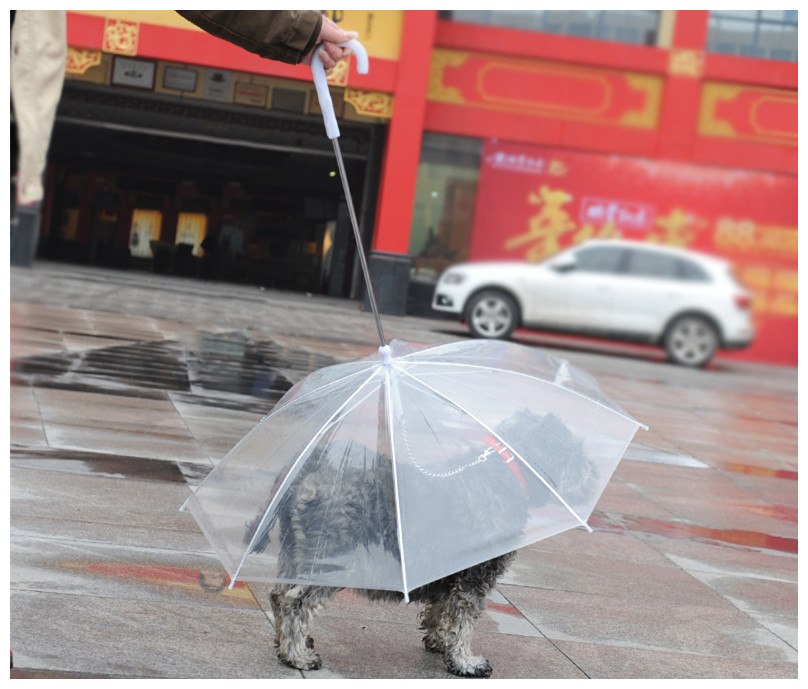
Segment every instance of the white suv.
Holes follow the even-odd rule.
[[[434,310],[456,314],[476,337],[508,339],[517,327],[645,342],[664,347],[672,361],[689,366],[705,366],[719,349],[741,349],[749,346],[755,336],[750,314],[751,294],[735,279],[729,262],[703,254],[647,243],[622,240],[592,240],[562,252],[540,263],[510,262],[474,262],[452,266],[442,274],[436,286],[432,304]]]

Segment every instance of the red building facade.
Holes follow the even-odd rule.
[[[754,291],[758,343],[739,357],[797,365],[797,62],[722,54],[708,51],[709,11],[665,11],[653,45],[631,44],[444,20],[433,10],[345,11],[332,12],[346,28],[358,31],[370,55],[370,72],[363,76],[346,66],[329,77],[344,120],[384,129],[377,165],[365,167],[366,200],[372,200],[365,218],[372,252],[410,257],[416,272],[438,271],[453,260],[499,258],[538,260],[589,237],[624,236],[701,250],[731,258],[741,279]],[[150,90],[175,95],[193,75],[197,96],[209,70],[229,70],[249,77],[231,91],[230,103],[270,109],[275,89],[309,91],[310,70],[263,60],[195,29],[170,11],[116,12],[68,12],[69,80],[88,80],[115,88],[115,59],[155,65]],[[442,147],[455,152],[445,160],[429,153]],[[158,238],[173,241],[178,231],[174,228]],[[316,105],[307,100],[306,113],[316,115]],[[174,81],[167,81],[166,70],[173,68]],[[132,235],[124,226],[124,243]]]

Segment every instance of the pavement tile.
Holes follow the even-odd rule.
[[[187,461],[208,462],[208,455],[189,437],[156,437],[143,434],[136,429],[126,432],[96,428],[84,428],[71,424],[56,424],[50,423],[45,426],[49,445],[72,450],[97,451],[123,455],[165,459],[171,461]]]
[[[705,616],[705,605],[680,602],[672,606],[666,595],[653,598],[598,595],[552,589],[541,589],[507,585],[501,585],[498,589],[550,640],[586,642],[621,647],[713,656],[748,661],[797,663],[796,650],[717,595]]]
[[[597,504],[596,511],[602,513],[607,513],[615,511],[632,515],[644,515],[651,518],[668,520],[674,517],[672,513],[642,493],[642,488],[627,481],[620,476],[616,474],[612,478]]]
[[[38,387],[35,392],[49,446],[173,460],[195,461],[207,461],[207,455],[199,446],[171,402],[161,393],[145,398]],[[142,431],[148,427],[148,434]]]
[[[746,678],[797,679],[797,667],[796,663],[758,662],[741,659],[728,659],[695,653],[680,653],[619,646],[568,641],[555,641],[556,646],[592,679],[741,679]]]
[[[760,617],[769,618],[778,617],[791,619],[795,627],[797,618],[797,583],[787,583],[782,581],[742,576],[730,576],[722,574],[702,572],[690,572],[690,575],[732,603],[740,610],[756,618]]]
[[[10,513],[13,517],[51,519],[64,535],[81,540],[89,525],[107,525],[109,539],[113,539],[129,528],[144,528],[152,530],[152,545],[163,529],[197,534],[199,530],[192,516],[179,510],[190,493],[177,470],[177,477],[170,480],[149,481],[126,477],[126,467],[124,463],[117,465],[121,473],[109,471],[107,475],[93,475],[93,467],[88,467],[81,473],[62,470],[57,454],[51,468],[46,460],[31,468],[25,468],[25,459],[12,459],[11,479],[14,487]]]
[[[638,539],[629,531],[609,521],[607,517],[597,511],[589,521],[594,530],[592,534],[581,528],[568,531],[530,545],[520,550],[509,571],[512,572],[519,568],[540,573],[545,554],[566,556],[573,554],[584,558],[603,559],[652,565],[667,565],[666,558],[646,543]]]
[[[659,558],[659,564],[649,564],[635,561],[592,556],[584,550],[561,553],[537,553],[523,548],[522,556],[509,573],[503,578],[503,582],[550,591],[555,590],[566,593],[584,593],[616,599],[637,600],[665,600],[671,605],[698,605],[705,609],[725,607],[725,601],[690,575],[663,558]]]
[[[17,666],[22,667],[133,678],[257,678],[280,679],[301,677],[299,672],[270,659],[273,634],[262,611],[211,605],[204,599],[195,602],[133,599],[118,596],[111,598],[96,595],[62,594],[43,591],[15,591],[10,605],[11,637]]]
[[[657,551],[686,571],[694,573],[722,574],[730,576],[744,576],[793,583],[797,583],[798,571],[798,557],[794,555],[724,544],[705,543],[690,539],[674,539],[651,534],[636,535],[649,547]]]
[[[221,459],[239,440],[257,425],[266,414],[262,412],[223,408],[219,405],[212,404],[208,406],[184,400],[182,393],[169,393],[169,397],[177,412],[192,436],[214,463]]]

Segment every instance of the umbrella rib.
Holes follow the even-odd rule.
[[[391,463],[396,514],[396,526],[401,567],[402,587],[405,602],[409,603],[406,563],[404,552],[403,533],[399,495],[394,432],[394,423],[392,405],[392,386],[390,372],[390,367],[385,366],[385,381],[387,417],[390,436],[390,445]]]
[[[504,369],[492,366],[465,363],[426,361],[416,361],[410,360],[405,363],[408,365],[419,365],[423,366],[432,365],[438,365],[442,368],[445,367],[451,367],[496,373],[509,374],[525,378],[561,389],[586,400],[611,412],[616,414],[648,431],[648,426],[642,424],[620,409],[607,405],[600,401],[568,387],[560,385],[555,382],[510,369]]]
[[[322,394],[322,391],[339,384],[345,382],[350,379],[368,371],[368,366],[366,365],[354,372],[345,375],[341,377],[307,392],[285,404],[271,413],[280,413],[289,408],[293,408],[307,400],[310,396]]]
[[[492,428],[465,407],[448,396],[427,383],[399,368],[401,373],[416,383],[455,407],[478,423],[509,450],[552,494],[587,531],[592,531],[591,527],[575,511],[547,480],[536,471],[531,464],[524,459],[519,453]]]
[[[268,517],[277,503],[281,494],[295,474],[295,468],[307,454],[316,441],[320,438],[351,402],[379,373],[379,369],[371,371],[371,374],[340,406],[321,427],[301,451],[300,451],[269,504],[264,513],[232,577],[230,587],[232,588],[245,561],[254,546],[266,523]]]

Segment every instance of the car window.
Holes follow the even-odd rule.
[[[621,259],[624,253],[624,249],[616,247],[589,247],[576,252],[575,256],[578,270],[590,272],[609,273],[614,273],[618,272]]]
[[[691,281],[707,282],[711,279],[706,270],[696,263],[692,261],[684,259],[680,259],[680,273],[684,280]]]
[[[634,249],[630,253],[626,272],[630,275],[640,277],[650,277],[664,279],[679,279],[679,263],[677,258],[658,252]]]

